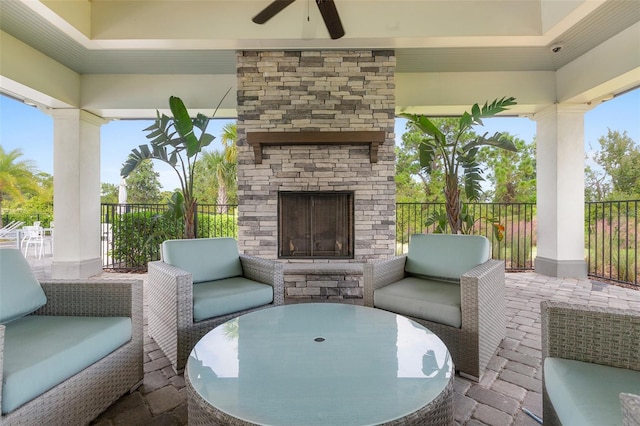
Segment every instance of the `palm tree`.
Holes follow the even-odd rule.
[[[39,189],[36,178],[34,177],[35,167],[31,161],[27,160],[17,161],[23,155],[20,149],[15,149],[6,153],[0,145],[0,227],[3,227],[2,218],[2,203],[4,199],[23,200],[23,192],[31,191],[37,193]]]
[[[223,161],[218,162],[216,172],[218,180],[218,192],[217,203],[219,207],[228,204],[229,189],[234,186],[237,180],[237,127],[236,123],[228,123],[222,128],[221,141],[224,147],[223,157]]]

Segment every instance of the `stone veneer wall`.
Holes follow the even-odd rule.
[[[395,60],[394,51],[237,51],[238,145],[238,196],[239,248],[245,253],[272,259],[277,259],[277,191],[355,191],[355,262],[392,255],[395,251],[394,115],[395,101]],[[246,132],[259,131],[321,132],[326,131],[367,131],[386,131],[386,142],[379,147],[377,163],[370,163],[368,146],[345,145],[337,146],[276,146],[263,148],[263,164],[255,164],[253,151],[246,141]]]

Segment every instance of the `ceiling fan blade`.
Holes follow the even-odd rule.
[[[275,0],[254,17],[252,19],[253,22],[259,24],[263,24],[266,22],[296,0]]]
[[[331,38],[336,39],[340,38],[346,34],[344,30],[334,2],[333,0],[316,0],[316,2],[324,21]]]

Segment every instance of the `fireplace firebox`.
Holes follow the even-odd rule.
[[[279,258],[298,259],[334,259],[339,258],[351,260],[354,256],[354,191],[338,192],[331,191],[321,192],[291,192],[279,191],[278,196],[278,252]]]

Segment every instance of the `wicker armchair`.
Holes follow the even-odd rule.
[[[127,317],[131,319],[131,339],[126,343],[88,367],[24,404],[0,416],[0,425],[76,425],[87,424],[116,401],[120,397],[140,385],[143,379],[143,298],[142,280],[121,280],[61,281],[39,283],[46,296],[46,304],[31,314],[21,317],[28,319],[35,316],[64,317]],[[7,378],[3,374],[11,357],[7,355],[11,340],[8,336],[9,328],[15,325],[11,321],[0,326],[0,403],[4,392]],[[34,382],[39,381],[37,376],[28,380]],[[9,250],[4,248],[1,252],[6,255]]]
[[[237,244],[232,238],[212,238],[208,239],[182,240],[165,241],[162,248],[163,260],[148,263],[148,332],[172,363],[172,368],[177,372],[183,371],[192,348],[205,334],[217,326],[240,315],[284,303],[283,267],[279,262],[238,253]],[[225,276],[218,271],[227,267],[234,260],[239,262],[241,273],[240,278],[272,287],[272,300],[268,303],[204,319],[194,319],[194,285],[199,286],[206,283],[215,283],[225,281]],[[211,270],[194,274],[193,268],[201,270],[202,266]],[[203,278],[203,274],[214,274],[209,278]]]
[[[427,234],[412,235],[408,254],[387,259],[369,262],[364,265],[364,306],[376,307],[376,291],[411,278],[420,280],[446,282],[459,288],[458,295],[460,326],[453,326],[397,310],[395,311],[419,323],[433,331],[446,345],[454,361],[456,370],[465,377],[478,381],[506,333],[505,314],[505,279],[504,262],[489,259],[489,242],[484,237],[461,235]],[[474,237],[479,246],[485,246],[486,254],[474,254],[475,259],[464,259],[464,252],[469,250],[466,246]],[[433,273],[427,273],[429,268],[414,267],[421,261],[425,263],[431,262]],[[428,299],[431,295],[420,289],[423,294],[418,296],[417,300],[424,298]],[[420,244],[424,253],[414,253]],[[456,265],[447,273],[447,269],[452,264]],[[480,247],[470,249],[478,251]]]
[[[568,303],[541,301],[543,376],[543,419],[545,425],[563,425],[561,418],[568,418],[571,422],[581,424],[640,425],[640,312],[611,308],[581,306]],[[571,395],[567,399],[562,395]]]

